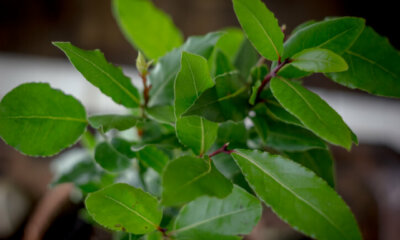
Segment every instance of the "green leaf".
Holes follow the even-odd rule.
[[[233,62],[237,53],[239,50],[241,46],[242,42],[244,38],[244,35],[241,29],[232,27],[233,28],[230,28],[224,29],[225,32],[218,41],[215,46],[215,48],[220,49],[223,53],[223,54],[227,56],[230,61]]]
[[[162,181],[163,188],[162,199],[162,204],[169,206],[177,206],[193,200],[200,196],[204,195],[215,196],[219,198],[224,198],[232,191],[232,183],[227,179],[217,170],[212,162],[210,158],[200,158],[188,156],[184,156],[170,162],[167,166],[163,174]]]
[[[98,164],[103,168],[109,171],[114,172],[118,172],[127,169],[131,164],[131,160],[125,155],[121,153],[113,146],[110,143],[106,142],[101,142],[96,146],[95,151],[95,159]]]
[[[101,225],[111,230],[118,231],[124,231],[135,234],[144,234],[154,231],[160,224],[162,216],[162,212],[158,205],[157,199],[140,189],[135,188],[126,184],[116,183],[103,189],[94,193],[89,194],[85,201],[86,208],[95,221]]]
[[[177,217],[175,222],[174,229],[172,232],[178,239],[205,239],[201,237],[202,234],[233,235],[246,234],[250,233],[261,217],[262,207],[259,200],[238,186],[234,186],[232,193],[223,199],[208,197],[201,197],[190,203],[182,208]]]
[[[318,22],[307,26],[299,30],[294,34],[285,42],[284,47],[283,59],[290,57],[305,49],[312,48],[322,48],[330,50],[338,54],[340,54],[351,46],[361,33],[365,25],[365,20],[360,18],[352,17],[341,17]]]
[[[313,171],[315,174],[324,180],[334,189],[335,184],[334,177],[334,168],[333,164],[334,160],[329,150],[319,149],[312,149],[307,151],[301,152],[286,152],[286,155],[291,159]]]
[[[207,60],[203,57],[186,52],[182,52],[181,63],[181,68],[175,80],[175,98],[174,102],[175,108],[175,115],[178,119],[194,102],[200,95],[203,91],[215,85],[209,73],[208,67]]]
[[[214,51],[213,56],[211,57],[209,62],[210,66],[210,71],[212,76],[217,76],[226,73],[231,72],[234,70],[234,66],[231,63],[229,59],[222,51],[217,48],[215,48]]]
[[[400,70],[399,66],[400,62],[400,52],[393,47],[389,42],[388,39],[383,37],[378,34],[370,27],[366,27],[364,31],[350,49],[346,50],[342,56],[348,62],[350,66],[349,70],[345,72],[327,74],[331,79],[347,87],[360,89],[376,95],[392,97],[400,97]]]
[[[277,119],[281,121],[286,123],[303,127],[303,125],[296,117],[291,114],[280,104],[278,102],[274,97],[272,101],[272,99],[268,99],[265,104],[267,108],[266,112],[267,110],[268,115],[272,116]]]
[[[154,146],[148,145],[138,151],[137,154],[137,158],[145,165],[152,168],[160,174],[162,174],[162,172],[169,160],[169,157],[162,151],[156,147]]]
[[[89,51],[81,49],[72,45],[70,42],[54,42],[53,44],[64,52],[75,67],[87,80],[102,91],[106,95],[112,98],[114,102],[115,102],[129,108],[137,108],[140,104],[140,99],[138,90],[133,86],[130,79],[124,75],[121,68],[108,63],[103,54],[98,50]]]
[[[183,117],[178,119],[176,123],[176,133],[179,140],[182,144],[191,148],[196,155],[201,155],[205,154],[215,141],[217,137],[218,128],[218,124],[207,120],[197,116],[189,116],[187,117]]]
[[[300,24],[292,30],[291,34],[290,34],[291,36],[295,34],[300,30],[302,30],[302,29],[311,25],[317,22],[316,20],[310,20],[306,21]]]
[[[108,114],[106,115],[97,115],[89,117],[88,121],[93,128],[97,129],[101,129],[105,132],[109,131],[111,129],[116,129],[122,131],[130,128],[134,126],[135,126],[139,119],[134,116],[130,115],[118,115]]]
[[[0,103],[0,136],[6,143],[25,154],[32,156],[48,156],[56,154],[62,150],[74,144],[85,131],[87,125],[86,114],[85,110],[81,103],[71,96],[65,94],[59,90],[52,89],[49,84],[41,83],[25,83],[15,88],[6,94]]]
[[[114,0],[113,5],[114,15],[119,25],[127,39],[131,44],[139,49],[150,59],[157,59],[174,48],[179,46],[183,43],[183,38],[181,33],[174,24],[170,17],[160,10],[156,8],[150,0]]]
[[[255,126],[257,131],[266,145],[273,148],[278,150],[289,151],[303,151],[315,148],[319,148],[326,149],[327,147],[325,143],[319,138],[312,133],[305,129],[301,127],[274,120],[264,114],[261,113],[262,109],[265,113],[265,108],[259,109],[261,110],[256,110],[257,114],[256,116],[251,118]]]
[[[273,13],[265,6],[261,0],[233,0],[233,4],[235,12],[241,26],[249,39],[261,55],[270,60],[278,60],[283,50],[283,42],[284,36]]]
[[[230,149],[238,147],[244,147],[246,146],[247,138],[247,130],[243,121],[239,122],[228,121],[228,122],[221,123],[218,129],[218,134],[217,143],[222,146],[223,144],[228,143],[229,143],[229,147]]]
[[[292,61],[290,64],[301,70],[308,72],[322,73],[335,72],[342,72],[347,70],[348,66],[346,62],[343,58],[331,51],[326,49],[312,48],[310,49],[306,49],[298,53],[291,57]]]
[[[188,52],[202,56],[207,59],[209,58],[216,43],[221,36],[220,32],[216,32],[201,36],[189,37],[183,46],[168,53],[160,59],[151,72],[149,77],[152,85],[150,93],[150,99],[148,105],[150,107],[168,105],[173,105],[174,97],[174,80],[180,68],[180,62],[182,51]]]
[[[247,38],[245,38],[242,43],[235,57],[234,61],[234,65],[239,72],[243,79],[247,79],[251,71],[251,70],[258,61],[259,57],[258,53],[256,51]]]
[[[289,58],[305,49],[312,48],[322,48],[330,50],[338,54],[340,54],[351,46],[361,33],[365,25],[365,20],[361,18],[349,17],[341,17],[318,22],[311,24],[302,28],[297,31],[285,42],[284,47],[283,59]],[[280,71],[278,75],[289,78],[299,78],[310,74],[289,65]]]
[[[236,150],[232,155],[240,167],[251,187],[264,202],[273,209],[276,214],[296,229],[314,238],[324,240],[348,239],[349,240],[361,240],[362,238],[355,219],[347,205],[333,189],[329,187],[327,183],[315,175],[313,172],[290,160],[278,155],[271,155],[265,152],[261,152],[253,150]]]
[[[216,83],[215,86],[204,91],[200,96],[182,116],[196,115],[201,116],[211,121],[220,122],[229,121],[227,120],[240,121],[246,117],[250,106],[246,103],[249,97],[248,88],[245,82],[241,79],[238,73],[228,73],[219,76],[215,79]]]
[[[174,107],[165,105],[166,106],[158,106],[147,108],[146,109],[146,113],[154,120],[163,123],[172,124],[176,122],[175,114],[174,111]]]
[[[349,150],[352,144],[352,137],[348,127],[340,116],[322,99],[319,96],[303,87],[299,84],[294,83],[284,79],[274,78],[271,81],[270,86],[273,94],[282,106],[290,113],[299,119],[304,126],[306,128],[315,133],[316,135],[329,142],[336,145],[342,146]]]

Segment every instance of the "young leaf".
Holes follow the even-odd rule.
[[[48,156],[56,154],[62,150],[74,144],[85,131],[87,124],[85,108],[75,98],[60,91],[51,88],[49,84],[41,83],[25,83],[15,88],[5,95],[0,104],[0,137],[8,144],[25,154],[32,156]]]
[[[130,166],[131,162],[131,161],[128,157],[121,153],[113,146],[110,143],[106,142],[102,142],[97,145],[95,149],[95,159],[98,164],[105,169],[112,172],[118,172],[126,169]]]
[[[266,145],[273,148],[278,150],[289,151],[303,151],[311,149],[318,148],[326,149],[327,147],[325,143],[319,138],[312,133],[305,129],[301,127],[274,120],[268,116],[261,114],[257,114],[256,116],[251,118],[254,124],[257,131]]]
[[[251,187],[264,202],[273,209],[274,212],[295,228],[304,233],[314,238],[324,240],[348,239],[349,240],[361,240],[361,236],[355,219],[347,205],[333,189],[329,187],[327,183],[315,175],[313,172],[290,160],[278,155],[271,155],[265,152],[261,152],[253,150],[236,150],[232,155],[240,167]]]
[[[175,80],[175,98],[174,102],[175,108],[175,114],[177,118],[181,116],[194,102],[198,98],[202,92],[208,88],[212,87],[214,83],[209,73],[208,67],[207,60],[203,57],[186,52],[182,52],[181,63],[181,68]]]
[[[238,73],[229,73],[218,76],[215,80],[216,82],[215,86],[204,91],[200,96],[182,116],[196,115],[201,116],[211,121],[220,122],[231,120],[236,121],[243,120],[247,115],[249,108],[247,101],[249,97],[248,91],[248,87],[245,82],[241,79]]]
[[[290,64],[301,70],[308,72],[322,73],[335,72],[342,72],[347,70],[348,66],[346,62],[342,57],[327,49],[312,48],[310,49],[306,49],[298,53],[291,57],[292,61]]]
[[[114,15],[119,25],[129,42],[140,50],[150,59],[157,59],[174,48],[180,46],[183,41],[182,35],[168,15],[156,8],[150,0],[114,0],[113,3]]]
[[[169,160],[168,156],[162,151],[157,148],[157,147],[149,145],[148,145],[138,151],[137,154],[137,158],[145,165],[152,168],[160,174],[162,174],[162,172]]]
[[[222,198],[228,195],[232,189],[232,183],[221,174],[215,167],[209,158],[206,159],[188,156],[184,156],[170,162],[167,166],[163,174],[162,181],[163,188],[162,199],[162,204],[169,206],[177,206],[193,200],[200,196],[204,195],[215,196],[219,198]]]
[[[179,140],[182,144],[187,146],[192,149],[195,154],[200,156],[206,153],[215,141],[217,137],[218,128],[218,124],[207,120],[197,116],[190,116],[184,117],[178,119],[176,123],[176,133]]]
[[[298,84],[289,81],[282,78],[273,78],[270,84],[272,92],[275,97],[284,108],[290,113],[299,119],[305,127],[323,139],[334,144],[345,147],[346,149],[350,149],[352,144],[352,138],[348,127],[340,116],[322,99],[317,95]]]
[[[305,49],[312,48],[322,48],[330,50],[338,54],[340,54],[350,47],[359,36],[364,28],[365,24],[365,20],[360,18],[350,17],[342,17],[340,18],[335,18],[310,24],[307,26],[303,27],[297,31],[285,42],[284,47],[283,59],[288,58]],[[278,75],[289,78],[301,78],[310,74],[289,65],[279,71]]]
[[[162,216],[162,212],[158,205],[157,199],[140,189],[135,188],[129,185],[121,183],[117,183],[102,189],[102,190],[89,194],[85,201],[86,208],[95,221],[101,225],[111,230],[118,231],[124,231],[135,234],[143,234],[151,232],[157,229],[161,221]]]
[[[334,177],[334,168],[333,164],[334,160],[329,150],[319,149],[312,149],[307,151],[301,152],[285,152],[291,160],[295,161],[300,164],[311,170],[318,176],[324,180],[334,189],[335,184]]]
[[[180,62],[182,51],[188,52],[202,56],[207,59],[209,58],[215,45],[222,34],[218,32],[214,32],[203,36],[190,37],[181,47],[170,52],[160,59],[151,72],[149,77],[152,85],[150,93],[150,100],[148,104],[149,107],[169,105],[173,105],[174,97],[174,80],[180,68]]]
[[[261,0],[233,0],[233,4],[236,15],[242,27],[248,38],[261,55],[270,60],[277,60],[281,54],[283,49],[283,42],[284,36],[273,13],[265,6]]]
[[[109,131],[111,129],[116,129],[122,131],[130,128],[134,126],[135,126],[139,119],[131,115],[118,115],[108,114],[106,115],[97,115],[89,117],[88,120],[90,124],[93,128],[100,129],[101,129],[105,132]]]
[[[108,63],[103,54],[99,50],[87,51],[74,46],[68,42],[54,42],[53,44],[64,52],[75,67],[87,80],[102,91],[106,95],[112,98],[114,102],[115,102],[129,108],[137,108],[140,104],[139,92],[132,84],[130,79],[126,76],[125,76],[120,68]]]
[[[196,240],[197,239],[205,239],[201,237],[202,233],[221,235],[231,235],[248,234],[258,222],[261,219],[262,207],[259,200],[238,186],[234,186],[231,194],[225,198],[221,199],[210,197],[201,197],[190,203],[182,208],[177,217],[175,223],[172,233],[179,239],[183,238]]]
[[[329,77],[336,82],[351,88],[358,88],[360,89],[376,95],[392,97],[400,97],[400,52],[390,45],[389,41],[375,32],[372,28],[366,27],[363,32],[351,48],[345,51],[342,56],[350,65],[349,70],[345,72],[328,74]]]

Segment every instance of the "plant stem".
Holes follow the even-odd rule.
[[[278,64],[274,69],[270,71],[271,72],[267,74],[264,79],[257,91],[257,95],[256,100],[257,98],[256,102],[259,102],[259,99],[262,91],[270,80],[274,77],[275,77],[279,70],[283,68],[286,64],[290,63],[290,61],[291,60],[287,59],[282,62],[281,63],[281,59],[279,59]]]
[[[227,149],[229,144],[230,143],[225,143],[223,146],[212,153],[210,154],[209,155],[210,158],[216,155],[221,153],[230,154],[235,151],[233,150],[229,150]]]

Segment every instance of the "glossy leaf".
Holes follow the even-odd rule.
[[[170,162],[167,166],[163,174],[162,181],[163,190],[162,197],[162,204],[169,206],[178,206],[204,195],[213,196],[220,198],[226,197],[232,190],[232,183],[221,174],[215,167],[210,159],[206,158],[206,159],[188,156],[184,156]]]
[[[399,66],[400,62],[400,52],[389,43],[388,39],[383,37],[378,34],[370,27],[366,27],[364,31],[350,49],[346,50],[342,55],[345,60],[349,63],[350,67],[348,71],[339,73],[332,73],[327,75],[336,82],[341,84],[347,87],[360,89],[376,95],[392,97],[400,97],[400,70]]]
[[[122,31],[130,43],[141,51],[150,59],[157,59],[174,48],[180,46],[183,41],[182,35],[168,15],[156,8],[150,0],[113,0],[114,15]]]
[[[205,90],[215,85],[209,73],[208,67],[207,60],[203,57],[186,52],[182,52],[181,63],[181,68],[175,80],[175,98],[174,102],[175,108],[175,116],[180,117],[194,102],[201,94]]]
[[[259,53],[267,59],[272,60],[277,60],[281,54],[283,49],[283,40],[284,36],[273,13],[269,10],[267,8],[261,0],[233,0],[233,4],[236,15],[243,29],[247,36]]]
[[[0,103],[0,137],[8,144],[25,154],[33,156],[48,156],[53,155],[74,144],[85,131],[87,125],[86,114],[85,110],[81,103],[71,96],[65,94],[59,90],[52,89],[49,84],[41,83],[25,83],[15,88],[5,95]]]
[[[183,238],[192,239],[205,239],[200,237],[203,233],[221,235],[233,235],[246,234],[250,233],[261,217],[262,207],[259,200],[238,186],[234,186],[232,193],[225,198],[221,199],[210,197],[201,197],[183,207],[177,217],[175,223],[173,233],[179,239]]]
[[[365,24],[364,20],[360,18],[350,17],[343,17],[339,18],[335,18],[322,21],[303,27],[297,31],[285,42],[284,47],[283,59],[290,57],[305,49],[312,48],[322,48],[330,50],[338,54],[340,54],[350,47],[359,36],[364,28]],[[288,65],[279,72],[279,75],[288,78],[297,78],[309,75],[309,73],[300,70],[292,66]]]
[[[210,71],[212,76],[218,76],[223,74],[226,73],[232,72],[234,69],[234,67],[227,56],[220,50],[217,48],[215,48],[214,51],[213,55],[210,59],[210,66],[211,64]]]
[[[170,106],[166,105],[164,106],[159,106],[151,107],[146,109],[146,113],[154,120],[162,123],[166,123],[171,124],[175,123],[176,120],[173,106]]]
[[[324,240],[334,240],[338,239],[359,240],[362,238],[355,219],[347,205],[333,189],[329,187],[327,183],[315,175],[313,172],[290,160],[278,155],[272,155],[265,152],[261,152],[254,150],[237,150],[232,155],[243,172],[247,180],[252,188],[265,203],[272,208],[275,213],[296,229],[314,238]]]
[[[151,72],[149,77],[152,85],[150,96],[149,107],[168,105],[173,105],[174,97],[174,82],[176,75],[180,69],[180,62],[182,51],[188,52],[202,56],[207,59],[209,58],[215,45],[222,34],[218,32],[214,32],[203,36],[190,37],[181,47],[168,53],[160,59]]]
[[[135,234],[143,234],[151,232],[157,229],[162,217],[162,212],[158,205],[157,199],[140,189],[135,188],[129,185],[121,183],[117,183],[107,187],[94,193],[89,194],[85,201],[86,208],[95,221],[101,225],[111,230],[118,231],[124,231]]]
[[[160,174],[162,174],[162,172],[169,160],[168,156],[161,150],[154,146],[148,145],[138,151],[137,154],[137,158],[143,163],[147,166],[152,168]]]
[[[261,114],[258,113],[255,117],[252,117],[252,120],[259,134],[264,142],[267,146],[278,150],[291,151],[303,151],[315,148],[319,148],[326,149],[326,144],[319,138],[312,133],[305,129],[301,127],[289,124],[272,119],[268,116]]]
[[[334,166],[333,162],[334,162],[333,158],[329,150],[319,149],[312,149],[307,151],[301,152],[285,152],[291,160],[295,161],[300,164],[311,170],[318,176],[324,180],[334,189],[335,184],[334,177]]]
[[[290,64],[301,70],[308,72],[324,73],[333,72],[342,72],[347,70],[348,66],[346,62],[343,58],[331,51],[326,49],[312,48],[310,49],[306,49],[298,53],[291,57],[292,61]]]
[[[184,116],[195,115],[201,116],[211,121],[220,122],[231,120],[236,121],[240,121],[246,117],[249,108],[247,103],[248,97],[249,99],[248,87],[240,77],[238,73],[229,73],[218,76],[215,80],[216,82],[215,86],[204,91],[196,101],[190,107],[184,114]]]
[[[140,99],[138,90],[133,86],[130,79],[122,73],[122,69],[111,64],[106,60],[103,54],[98,50],[89,51],[81,49],[72,45],[70,42],[54,42],[53,44],[64,52],[75,67],[87,80],[102,91],[106,95],[112,98],[114,102],[115,102],[129,108],[137,108],[140,104]]]
[[[201,155],[205,154],[215,141],[217,137],[218,128],[218,124],[210,121],[201,117],[195,116],[190,116],[184,117],[178,119],[176,123],[176,133],[179,140],[182,144],[191,148],[196,155]]]
[[[98,164],[105,169],[112,172],[118,172],[127,169],[131,164],[131,160],[125,155],[119,152],[114,146],[107,142],[101,142],[96,146],[95,151],[95,159]]]
[[[134,126],[135,126],[139,119],[138,118],[131,115],[118,115],[108,114],[106,115],[97,115],[89,117],[88,121],[92,127],[97,129],[101,129],[105,132],[109,131],[111,129],[116,129],[122,131],[130,128]]]
[[[233,62],[237,53],[239,50],[241,46],[242,42],[244,38],[244,35],[241,29],[237,28],[226,28],[224,33],[218,41],[215,46],[216,48],[222,50],[223,54],[227,56],[230,61]]]
[[[281,105],[290,113],[299,119],[305,127],[323,139],[331,143],[350,149],[352,144],[352,138],[348,127],[340,116],[322,99],[317,95],[298,84],[289,81],[282,78],[273,78],[270,84],[272,92]]]

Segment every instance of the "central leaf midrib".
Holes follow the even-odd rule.
[[[298,199],[303,202],[320,215],[328,222],[343,236],[347,239],[347,236],[341,231],[339,227],[335,225],[327,215],[320,211],[316,207],[300,196],[289,187],[283,183],[278,180],[277,178],[262,167],[256,163],[256,161],[238,151],[234,153],[245,159],[263,172],[276,182],[279,186],[280,185]]]
[[[87,121],[86,119],[82,119],[70,117],[56,116],[49,116],[33,115],[21,116],[23,115],[19,116],[12,116],[0,117],[0,119],[22,119],[26,120],[31,119],[42,119],[46,120],[65,121],[71,121],[78,122],[87,123]]]

